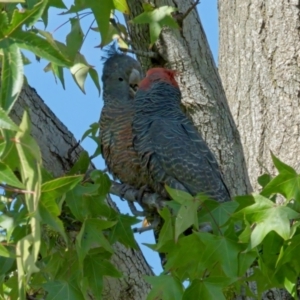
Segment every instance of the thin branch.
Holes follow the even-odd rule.
[[[190,13],[200,2],[200,0],[195,0],[197,1],[193,3],[189,9],[188,7],[188,9],[185,13],[175,12],[172,14],[174,19],[175,19],[179,24],[181,28],[183,20],[190,14]]]
[[[24,190],[12,187],[8,185],[2,184],[0,184],[0,188],[1,186],[4,190],[14,192],[18,194],[33,194],[34,196],[35,192],[33,191]]]
[[[121,188],[124,186],[120,183],[113,181],[111,181],[110,193],[116,196],[120,196],[122,195],[125,200],[132,202],[137,202],[139,192],[140,191],[133,188],[131,188],[127,189],[125,193],[121,192],[125,190]],[[166,205],[167,201],[162,199],[158,194],[154,193],[150,193],[146,192],[143,196],[141,205],[142,204],[147,207],[151,210],[155,210],[160,209]]]

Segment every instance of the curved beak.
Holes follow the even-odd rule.
[[[134,95],[137,90],[138,86],[138,85],[142,78],[142,76],[140,72],[136,69],[132,69],[132,70],[129,76],[129,84]]]

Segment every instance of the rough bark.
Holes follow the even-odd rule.
[[[219,69],[226,95],[240,134],[250,179],[254,189],[258,189],[257,177],[266,172],[275,173],[270,154],[270,150],[283,161],[299,169],[299,136],[300,116],[299,112],[300,86],[300,0],[247,0],[243,1],[221,0],[219,5],[220,42],[219,57]],[[285,291],[273,290],[264,295],[266,299],[292,299]]]
[[[195,8],[182,22],[180,30],[173,30],[165,28],[161,34],[159,41],[155,45],[155,49],[159,54],[162,59],[154,61],[143,57],[139,57],[145,70],[154,65],[161,65],[174,69],[178,71],[178,79],[183,98],[182,103],[187,114],[193,121],[216,156],[220,164],[227,184],[230,190],[232,195],[243,194],[250,191],[250,186],[248,178],[239,135],[228,106],[224,91],[200,20]],[[128,23],[130,34],[134,49],[144,51],[148,49],[150,44],[148,27],[145,25],[133,25]],[[158,0],[154,3],[158,7],[165,5],[169,5],[178,8],[179,13],[185,13],[193,3],[193,1],[181,0]],[[141,13],[144,0],[129,0],[127,1],[131,11],[130,19]]]
[[[77,143],[71,132],[61,123],[38,95],[35,90],[25,85],[19,98],[12,111],[11,116],[16,123],[20,123],[25,108],[27,108],[30,114],[32,125],[32,135],[38,143],[42,152],[43,164],[49,172],[56,176],[61,176],[68,170],[76,160],[83,149],[80,146],[75,148],[70,155],[68,153]],[[105,280],[103,299],[128,299],[136,300],[145,299],[150,290],[150,285],[144,281],[142,275],[153,275],[153,272],[145,260],[140,250],[127,249],[121,244],[117,243],[114,245],[115,253],[112,259],[112,263],[125,275],[119,279],[107,277]],[[117,209],[113,202],[108,203],[116,209]]]
[[[300,118],[299,108],[300,96],[300,0],[247,0],[243,1],[221,0],[219,6],[220,40],[219,69],[223,84],[230,107],[240,133],[250,179],[254,189],[258,188],[256,178],[267,171],[274,174],[274,169],[271,159],[270,150],[283,161],[299,169],[299,160],[300,150],[299,146]]]

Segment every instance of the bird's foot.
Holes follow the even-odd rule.
[[[124,201],[124,198],[127,191],[131,189],[135,189],[133,187],[127,184],[123,183],[122,182],[120,189],[120,196],[119,194],[120,199]]]
[[[141,187],[138,191],[136,198],[137,202],[142,206],[144,205],[142,205],[143,201],[142,202],[143,198],[143,197],[146,192],[150,192],[149,193],[153,192],[148,185],[145,185]]]
[[[127,201],[128,203],[128,205],[132,214],[135,216],[145,217],[146,215],[147,214],[143,211],[138,211],[135,206],[133,202],[129,201]]]

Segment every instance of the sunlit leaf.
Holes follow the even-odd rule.
[[[1,43],[0,41],[0,47],[3,46],[3,51],[1,77],[1,83],[0,96],[1,106],[5,111],[9,112],[17,99],[22,88],[23,82],[23,65],[21,53],[19,49],[16,44],[11,44],[6,40]],[[2,125],[5,120],[5,118],[2,122]]]
[[[150,6],[147,6],[147,8],[144,12],[133,19],[133,23],[140,24],[149,24],[150,34],[150,39],[151,45],[155,43],[159,37],[160,33],[163,28],[163,26],[167,26],[173,28],[179,28],[179,26],[175,20],[172,16],[172,13],[178,10],[174,7],[168,6],[163,6],[156,8],[152,10]]]
[[[7,184],[13,187],[15,187],[21,189],[25,189],[25,187],[23,183],[21,183],[14,173],[9,167],[9,166],[4,163],[0,161],[0,182]]]
[[[70,21],[71,25],[71,29],[70,33],[66,36],[66,42],[70,57],[73,59],[74,59],[77,53],[81,47],[83,42],[83,37],[84,35],[80,25],[80,21],[79,18],[71,18]]]

